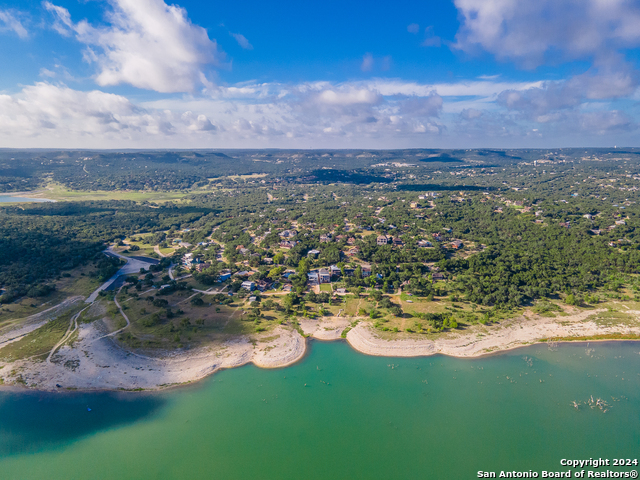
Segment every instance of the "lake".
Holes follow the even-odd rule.
[[[479,359],[458,359],[441,356],[403,359],[360,355],[343,342],[324,343],[313,341],[306,359],[288,368],[264,371],[251,365],[219,373],[199,384],[157,394],[133,393],[67,393],[0,392],[0,470],[2,479],[474,479],[478,470],[567,471],[560,459],[637,458],[640,447],[640,344],[631,342],[533,346]],[[601,407],[588,405],[591,397],[607,402]]]
[[[36,198],[18,197],[0,194],[0,203],[37,203],[52,202],[56,202],[53,200],[42,198]]]

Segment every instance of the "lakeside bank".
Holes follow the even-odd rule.
[[[75,343],[63,346],[45,361],[20,360],[10,363],[0,363],[0,375],[5,385],[16,385],[38,390],[158,390],[194,383],[223,369],[235,368],[250,363],[265,369],[282,368],[300,361],[307,353],[307,340],[292,326],[281,326],[253,339],[243,336],[191,351],[164,352],[156,356],[122,349],[112,340],[101,321],[78,325],[78,337]],[[431,339],[404,338],[400,339],[385,338],[367,322],[362,320],[353,327],[354,318],[341,318],[301,319],[299,327],[306,337],[322,341],[335,341],[343,338],[343,333],[347,328],[346,341],[355,350],[366,355],[390,357],[417,357],[439,355],[463,358],[471,358],[494,354],[537,343],[544,339],[590,338],[600,336],[640,336],[640,328],[629,326],[604,326],[587,319],[599,310],[580,312],[557,319],[536,316],[515,318],[495,325],[470,327],[463,331],[453,331]],[[640,316],[640,311],[629,311],[633,315]]]

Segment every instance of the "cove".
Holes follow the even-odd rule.
[[[350,478],[375,479],[408,478],[457,479],[476,478],[477,471],[568,470],[560,465],[560,459],[637,458],[640,445],[640,344],[632,342],[564,344],[554,348],[538,345],[483,358],[461,359],[440,356],[413,358],[370,357],[358,353],[342,342],[325,343],[313,341],[304,360],[284,369],[263,370],[251,365],[219,373],[199,384],[156,394],[0,392],[0,470],[3,479],[183,479],[333,479]],[[602,408],[588,405],[591,396],[607,404]]]

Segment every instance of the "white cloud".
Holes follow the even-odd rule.
[[[281,84],[249,83],[217,88],[215,97],[177,96],[136,104],[125,97],[98,91],[81,92],[59,84],[43,82],[27,87],[12,95],[0,95],[0,143],[12,147],[144,148],[273,147],[347,147],[390,148],[425,145],[459,147],[466,146],[542,146],[551,139],[585,138],[591,145],[594,138],[633,138],[637,126],[634,120],[598,99],[584,101],[565,93],[569,82],[511,91],[500,96],[442,96],[432,85],[410,84],[403,86],[400,81],[390,84],[379,81],[366,82]],[[440,90],[460,94],[460,84],[440,84]],[[500,88],[484,85],[471,91],[494,92]]]
[[[19,18],[18,19],[19,14],[17,12],[8,10],[0,10],[0,31],[11,31],[23,39],[28,38],[29,34]]]
[[[368,72],[372,70],[373,69],[374,61],[373,57],[371,53],[367,53],[363,56],[363,60],[361,66],[361,70],[364,72]]]
[[[407,26],[407,31],[410,33],[415,34],[419,33],[420,29],[419,25],[415,23],[413,23]]]
[[[71,89],[65,86],[41,82],[25,88],[16,95],[0,95],[0,136],[5,144],[13,144],[20,141],[23,146],[33,145],[82,146],[103,146],[116,145],[120,142],[127,144],[135,144],[155,137],[180,136],[183,142],[193,134],[204,134],[209,135],[217,129],[205,115],[193,115],[189,111],[179,116],[172,112],[146,109],[135,105],[122,96],[96,91],[83,92]]]
[[[237,42],[243,49],[252,50],[253,50],[253,47],[246,37],[244,35],[237,33],[231,33],[230,31],[230,35],[234,37]]]
[[[511,0],[453,0],[463,19],[461,28],[457,35],[457,48],[470,51],[478,47],[496,55],[500,59],[514,60],[529,68],[542,64],[547,57],[559,54],[562,59],[603,57],[622,48],[639,46],[640,42],[640,3],[630,0],[537,0],[533,1]]]
[[[75,35],[78,40],[86,45],[85,59],[98,65],[99,70],[95,81],[102,86],[129,84],[135,87],[163,92],[191,92],[202,86],[212,87],[203,70],[206,66],[218,64],[225,55],[219,51],[215,40],[210,39],[205,29],[191,23],[185,10],[175,5],[168,5],[161,0],[109,0],[112,10],[107,13],[108,26],[94,26],[83,20],[74,24],[68,11],[47,1],[43,6],[56,16],[55,28],[59,31]]]

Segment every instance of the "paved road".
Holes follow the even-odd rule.
[[[119,271],[96,290],[85,300],[85,303],[93,303],[96,299],[101,291],[107,289],[115,282],[118,277],[135,273],[139,273],[141,268],[148,269],[150,265],[159,263],[154,259],[147,259],[144,257],[127,257],[113,251],[113,246],[110,246],[104,253],[109,256],[121,258],[128,263],[119,270]]]

